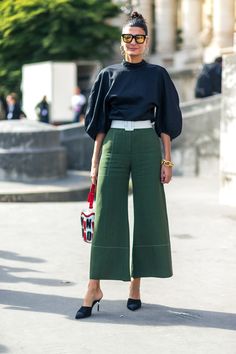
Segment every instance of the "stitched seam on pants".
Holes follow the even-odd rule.
[[[111,163],[112,158],[113,154],[114,147],[115,143],[116,137],[113,131],[112,134],[112,147],[109,159],[109,165],[107,169],[107,173],[106,176],[109,176],[110,173]]]
[[[94,245],[91,247],[105,248],[123,248],[128,249],[129,247],[115,246],[100,246]]]
[[[170,246],[169,242],[168,244],[153,245],[135,245],[132,247],[159,247],[166,246]]]
[[[108,165],[106,174],[102,175],[103,176],[109,176],[110,169],[111,165],[111,161],[113,153],[114,146],[115,140],[115,136],[114,132],[111,131],[111,136],[112,134],[111,140],[112,138],[112,144],[111,153],[110,153]],[[106,234],[107,232],[108,222],[107,224],[106,222],[105,229]],[[98,247],[100,246],[96,246],[92,245],[92,247]],[[107,215],[107,212],[106,213]]]

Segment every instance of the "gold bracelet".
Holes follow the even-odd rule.
[[[168,160],[162,159],[161,164],[162,165],[166,166],[167,167],[173,167],[174,165],[174,163],[173,162]]]

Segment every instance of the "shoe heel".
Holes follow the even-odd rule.
[[[97,304],[97,311],[99,311],[100,300],[102,300],[100,299],[98,300],[94,300],[94,301],[91,307],[86,306],[82,306],[77,312],[75,317],[76,319],[80,319],[88,317],[90,317],[92,313],[92,310],[95,304]]]

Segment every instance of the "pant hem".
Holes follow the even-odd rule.
[[[146,277],[155,278],[169,278],[173,276],[173,273],[169,273],[171,274],[163,274],[153,275],[147,274],[149,275],[143,274],[134,274],[130,276],[133,278],[148,278]]]
[[[94,276],[90,276],[90,279],[99,280],[105,280],[124,281],[126,282],[131,281],[131,277],[127,278],[119,277],[100,276],[102,277],[97,276],[93,277]]]

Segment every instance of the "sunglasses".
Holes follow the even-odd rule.
[[[146,35],[138,34],[134,35],[130,34],[122,34],[121,36],[125,44],[126,43],[131,43],[134,37],[136,43],[139,44],[143,44],[147,36]]]

